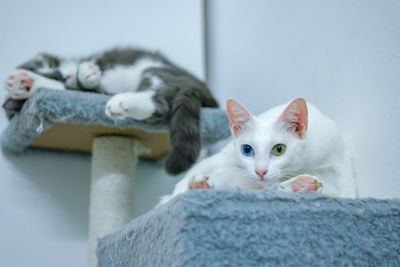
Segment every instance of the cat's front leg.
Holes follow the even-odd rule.
[[[51,89],[66,89],[63,83],[59,81],[47,78],[27,70],[21,69],[17,69],[8,76],[4,82],[4,86],[5,90],[9,92],[10,96],[15,99],[26,99],[33,95],[37,90],[37,89],[41,87]]]
[[[159,205],[166,203],[176,196],[177,195],[185,192],[190,190],[205,189],[210,189],[215,188],[217,183],[215,183],[216,180],[212,176],[204,174],[199,174],[195,175],[189,174],[184,177],[181,181],[176,184],[174,191],[172,194],[161,197],[161,199]]]
[[[162,197],[160,204],[167,202],[175,196],[179,194],[190,190],[207,189],[241,188],[261,190],[264,186],[254,179],[248,177],[247,171],[237,167],[228,165],[224,166],[214,165],[218,163],[218,156],[213,158],[209,158],[201,162],[180,181],[175,187],[173,194]]]
[[[321,192],[323,187],[322,184],[317,177],[305,174],[301,175],[299,175],[295,177],[285,181],[277,185],[277,190],[280,191],[288,192],[293,193],[302,193],[317,192]]]
[[[210,183],[209,182],[209,176],[207,175],[198,175],[196,180],[196,177],[194,177],[189,181],[188,188],[189,190],[200,189],[210,189],[211,187]]]
[[[156,105],[153,99],[155,92],[151,90],[146,91],[120,93],[114,96],[107,102],[105,110],[106,114],[111,118],[122,119],[129,117],[133,118],[137,120],[144,120],[152,117],[156,110]]]
[[[215,175],[215,173],[211,174],[207,174],[209,175],[203,174],[198,174],[194,176],[190,179],[188,184],[187,186],[189,190],[202,189],[210,189],[226,187],[230,187],[230,184],[226,177],[222,176]]]

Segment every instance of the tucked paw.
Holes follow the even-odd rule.
[[[114,96],[107,102],[105,110],[106,115],[112,118],[123,119],[129,117],[133,118],[137,120],[143,120],[151,117],[155,110],[155,106],[152,100],[152,92],[141,92],[135,93],[130,92],[118,94]]]
[[[209,176],[204,175],[200,174],[193,177],[189,184],[189,188],[190,190],[197,189],[209,189],[213,187]]]
[[[129,108],[127,105],[126,100],[120,94],[114,96],[107,102],[105,110],[106,115],[113,118],[123,119],[127,117],[128,116]]]
[[[293,192],[304,193],[306,193],[316,191],[321,191],[322,189],[322,185],[316,177],[307,175],[300,175],[296,177],[295,176],[294,180],[290,184],[291,188]]]
[[[84,62],[79,65],[78,70],[77,77],[79,82],[83,88],[88,89],[94,89],[99,87],[101,79],[101,72],[99,67],[95,64],[88,62]]]
[[[9,76],[7,78],[4,82],[4,86],[5,90],[9,92],[11,97],[15,99],[22,99],[29,98],[32,94],[31,89],[33,86],[35,82],[35,81],[34,77],[37,76],[28,71],[20,70],[16,70],[18,71],[15,71]]]
[[[277,190],[292,193],[301,193],[318,192],[322,191],[322,185],[318,179],[317,177],[312,176],[305,174],[303,174],[290,179],[280,183],[281,184],[275,185],[277,186]]]
[[[67,88],[69,88],[73,89],[77,88],[76,75],[72,74],[70,74],[66,77],[65,82],[65,84]]]

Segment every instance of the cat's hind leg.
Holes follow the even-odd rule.
[[[90,62],[82,62],[78,67],[77,74],[77,78],[78,84],[82,89],[91,90],[95,90],[95,89],[99,88],[101,80],[101,71],[98,65],[95,64]]]
[[[26,99],[33,95],[38,88],[42,87],[52,89],[65,89],[64,85],[62,82],[50,79],[37,74],[30,71],[21,69],[17,69],[8,76],[4,83],[4,89],[9,93],[12,98],[17,99]]]
[[[277,189],[280,191],[288,192],[293,193],[302,193],[317,192],[321,192],[323,187],[321,183],[317,177],[304,174],[305,175],[300,175],[283,182],[278,185]]]
[[[131,92],[121,93],[113,96],[107,103],[106,106],[105,111],[108,116],[112,118],[123,119],[129,117],[133,118],[137,120],[143,120],[151,118],[155,112],[157,108],[153,98],[155,91],[151,90],[147,90],[149,91]]]

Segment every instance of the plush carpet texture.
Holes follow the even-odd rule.
[[[96,93],[66,90],[59,90],[39,89],[24,105],[20,113],[14,116],[11,120],[2,137],[2,146],[4,150],[18,153],[23,151],[44,131],[48,130],[56,123],[87,124],[101,125],[120,128],[136,128],[150,132],[168,132],[168,125],[166,120],[151,122],[137,121],[133,119],[117,120],[113,120],[106,116],[104,111],[105,105],[110,96]],[[230,136],[227,117],[224,110],[212,108],[203,108],[201,115],[201,126],[202,140],[205,145],[210,144]]]
[[[314,194],[306,195],[291,195],[268,191],[232,191],[198,190],[184,193],[164,205],[158,207],[131,222],[119,231],[100,239],[97,251],[99,266],[277,266],[400,266],[400,200],[352,199],[339,199]]]

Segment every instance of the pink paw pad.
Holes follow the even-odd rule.
[[[210,189],[210,184],[209,186],[208,181],[209,177],[203,177],[205,178],[201,181],[195,182],[196,181],[191,181],[190,185],[189,183],[189,188],[190,190],[197,189]]]
[[[27,72],[21,72],[14,74],[10,75],[4,83],[5,89],[9,91],[9,92],[13,94],[18,95],[22,92],[25,92],[30,90],[34,83],[34,81],[29,75]]]
[[[316,178],[309,176],[301,175],[303,176],[300,176],[293,182],[291,184],[293,192],[301,192],[305,193],[314,191],[318,191],[322,186],[322,185]]]
[[[21,84],[24,88],[29,90],[33,85],[34,80],[30,78],[25,79],[21,80]]]

